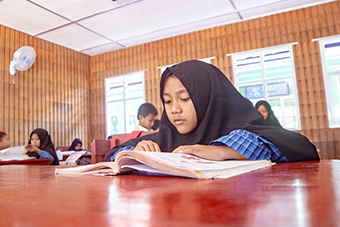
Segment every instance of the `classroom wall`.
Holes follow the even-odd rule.
[[[215,57],[212,63],[223,71],[231,81],[233,81],[231,57],[225,55],[227,54],[295,42],[299,43],[293,46],[301,119],[301,132],[321,148],[321,154],[323,158],[340,158],[339,141],[340,129],[329,129],[328,122],[325,93],[319,47],[318,42],[311,42],[312,39],[340,34],[340,1],[334,2],[260,18],[214,28],[136,46],[129,48],[91,57],[90,87],[91,119],[91,138],[105,139],[105,107],[104,78],[141,70],[145,70],[145,87],[146,101],[154,104],[161,112],[161,102],[159,96],[160,70],[156,67],[172,64],[191,59],[196,59],[210,57]]]
[[[7,132],[13,145],[15,146],[27,144],[30,133],[34,128],[41,127],[47,129],[51,135],[55,146],[69,146],[75,137],[81,138],[85,148],[89,148],[89,133],[90,128],[89,119],[89,87],[88,82],[90,57],[69,49],[31,36],[0,25],[0,130]],[[34,47],[37,55],[36,61],[30,69],[26,71],[17,71],[15,78],[15,84],[12,83],[12,77],[9,73],[9,65],[13,57],[14,52],[24,45],[28,45]]]

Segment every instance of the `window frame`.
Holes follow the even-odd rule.
[[[171,65],[160,66],[156,68],[161,70],[160,76],[161,78],[161,76],[167,67],[170,67],[176,64],[180,63],[179,61],[178,63],[170,64]],[[215,57],[210,57],[206,58],[196,59],[197,60],[205,62],[211,64],[211,60],[215,59]]]
[[[295,65],[294,58],[294,54],[292,46],[298,44],[298,42],[293,43],[280,45],[257,49],[241,52],[226,55],[232,57],[233,80],[235,88],[239,91],[239,86],[245,86],[262,84],[263,88],[264,97],[259,99],[266,100],[270,99],[274,97],[268,97],[267,84],[272,83],[278,82],[282,80],[291,80],[293,84],[292,85],[295,91],[294,98],[296,105],[297,123],[297,127],[290,128],[286,127],[284,128],[291,130],[301,130],[301,119],[299,102],[297,86],[296,77]],[[288,50],[290,54],[291,67],[292,75],[290,76],[282,76],[278,78],[270,78],[266,79],[265,76],[264,55],[269,51],[278,51]],[[260,60],[261,70],[262,79],[244,82],[238,82],[237,77],[237,73],[236,60],[240,58],[244,58],[251,55],[256,56],[254,55],[260,56]],[[284,100],[280,98],[280,106],[282,106]],[[283,110],[280,111],[284,119],[285,114]],[[283,122],[280,123],[284,126]]]
[[[148,71],[146,70],[141,70],[143,71],[138,71],[119,75],[110,77],[104,78],[105,90],[105,115],[106,131],[106,135],[107,137],[111,135],[112,135],[112,133],[108,133],[108,107],[108,103],[120,102],[123,101],[124,105],[124,133],[129,133],[127,132],[126,117],[127,107],[126,102],[132,100],[142,98],[143,100],[141,104],[145,102],[145,71]],[[143,96],[141,97],[127,98],[126,100],[126,91],[127,85],[126,83],[128,78],[136,76],[140,73],[142,77],[141,83],[142,82],[143,91],[142,92]],[[123,93],[123,98],[118,100],[110,101],[106,100],[108,99],[107,82],[111,80],[120,80],[118,79],[123,78],[123,90],[122,95]],[[136,113],[137,115],[137,110]]]
[[[336,35],[338,36],[332,36],[319,39],[315,39],[311,41],[319,41],[320,56],[321,60],[323,76],[324,85],[325,89],[326,101],[328,118],[329,128],[340,128],[340,124],[339,119],[335,118],[335,115],[333,118],[333,113],[337,112],[336,111],[335,106],[335,95],[333,92],[333,90],[331,78],[332,75],[338,75],[340,74],[340,70],[329,74],[327,70],[326,58],[325,53],[325,45],[337,42],[340,42],[340,35]]]

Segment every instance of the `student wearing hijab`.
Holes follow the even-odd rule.
[[[103,161],[113,161],[117,153],[123,149],[159,152],[169,152],[193,154],[197,156],[213,160],[242,159],[258,160],[269,159],[275,162],[318,160],[318,156],[314,145],[305,137],[299,134],[277,127],[266,126],[262,116],[234,87],[222,72],[214,66],[200,61],[192,60],[178,64],[166,69],[162,74],[160,86],[160,94],[164,109],[162,114],[159,132],[130,140],[113,148],[105,157]]]
[[[52,159],[51,164],[54,165],[59,165],[59,161],[55,151],[55,148],[50,136],[46,130],[41,128],[37,128],[32,131],[30,135],[30,139],[28,143],[25,148],[26,150],[26,154],[31,157],[35,157],[41,159]]]
[[[265,120],[265,124],[268,126],[275,126],[282,127],[274,113],[272,109],[271,108],[270,104],[266,101],[265,100],[261,100],[256,103],[255,108],[256,109],[262,114]]]
[[[82,141],[78,138],[74,139],[74,140],[68,150],[69,151],[80,151],[84,150],[82,148]]]

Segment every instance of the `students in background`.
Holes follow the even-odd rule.
[[[84,150],[82,148],[82,141],[78,138],[74,139],[74,140],[68,150],[69,151],[80,151]]]
[[[162,74],[160,86],[160,92],[164,110],[162,114],[159,132],[131,140],[115,147],[105,156],[104,161],[113,161],[117,152],[124,149],[159,152],[168,152],[192,154],[201,157],[213,160],[242,159],[258,160],[269,159],[275,162],[318,160],[319,158],[314,145],[305,136],[277,127],[269,127],[265,125],[264,119],[261,115],[235,88],[221,71],[213,65],[198,61],[192,60],[178,64],[166,69]]]
[[[11,146],[8,136],[5,132],[1,131],[0,132],[0,150],[6,149],[10,147]]]
[[[275,115],[272,109],[271,108],[270,104],[266,101],[265,100],[261,100],[256,103],[255,107],[263,116],[265,120],[266,125],[269,126],[275,126],[282,127]]]
[[[52,159],[51,164],[54,165],[59,165],[59,161],[55,150],[54,144],[53,144],[50,136],[46,130],[41,128],[37,128],[32,131],[30,135],[30,139],[27,146],[25,147],[26,151],[26,154],[31,157],[34,157],[42,159]]]
[[[136,126],[135,131],[150,131],[158,114],[158,112],[154,105],[150,103],[145,103],[141,105],[138,110],[137,117],[139,122],[137,128]]]

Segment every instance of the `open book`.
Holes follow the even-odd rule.
[[[35,159],[34,157],[30,157],[25,154],[25,146],[17,146],[13,147],[10,147],[6,149],[0,151],[0,161],[5,161],[18,160]]]
[[[201,158],[191,155],[174,153],[133,151],[129,150],[124,150],[117,154],[115,162],[104,162],[83,166],[67,168],[57,168],[55,172],[58,174],[80,174],[103,175],[115,175],[133,170],[144,171],[159,174],[165,174],[199,179],[222,178],[226,178],[254,170],[275,164],[268,160],[256,161],[237,161],[233,160],[223,161],[213,161]]]
[[[86,150],[82,151],[71,151],[71,152],[68,157],[65,161],[68,162],[76,162],[82,155],[86,153]]]
[[[75,166],[77,165],[77,161],[81,156],[87,152],[88,151],[84,150],[82,151],[65,151],[60,153],[63,155],[69,155],[65,161],[61,161],[58,163],[62,166]]]

